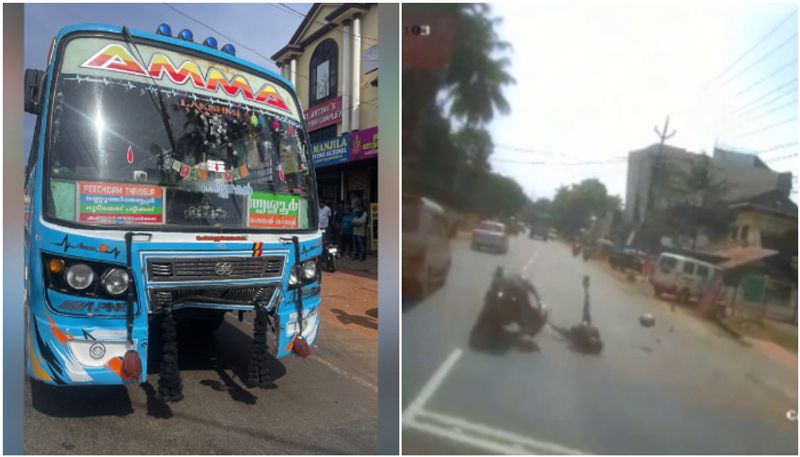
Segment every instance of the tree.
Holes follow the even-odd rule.
[[[507,70],[511,61],[506,57],[494,57],[498,52],[511,51],[511,45],[507,42],[500,40],[495,30],[495,26],[501,23],[502,19],[489,17],[490,5],[479,3],[472,4],[455,4],[459,14],[453,42],[454,48],[451,57],[449,69],[445,78],[445,99],[450,102],[450,115],[471,126],[480,125],[491,121],[496,111],[505,114],[510,111],[510,107],[502,92],[503,87],[516,82]]]
[[[569,187],[563,186],[559,188],[553,201],[551,211],[555,225],[560,231],[569,235],[576,235],[583,228],[589,228],[592,216],[600,218],[610,211],[618,211],[621,207],[621,199],[617,196],[609,196],[605,185],[595,178],[589,178]]]
[[[654,210],[644,228],[649,234],[651,244],[657,245],[663,236],[679,240],[689,240],[681,243],[696,247],[698,236],[704,234],[711,239],[726,235],[735,216],[723,199],[729,184],[716,176],[711,159],[704,154],[693,161],[688,170],[672,168],[669,174],[664,176],[665,185],[671,190],[670,203],[667,207]]]
[[[482,4],[413,4],[404,8],[404,15],[411,14],[418,17],[443,15],[451,19],[453,35],[448,64],[432,69],[403,67],[403,191],[425,194],[454,208],[479,212],[491,216],[518,211],[528,201],[518,183],[491,172],[488,160],[493,151],[491,136],[484,127],[497,112],[506,113],[511,109],[502,92],[505,86],[515,82],[507,70],[510,63],[508,58],[498,54],[510,49],[510,45],[500,40],[494,29],[500,20],[490,18],[490,6]]]

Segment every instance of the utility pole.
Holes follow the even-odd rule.
[[[656,156],[653,161],[650,167],[650,179],[647,194],[646,206],[643,214],[640,214],[641,220],[638,220],[639,230],[641,231],[654,206],[653,201],[653,189],[658,179],[657,175],[661,167],[661,159],[663,146],[666,140],[675,135],[676,131],[674,130],[667,134],[669,127],[669,117],[667,115],[663,129],[659,131],[658,126],[654,126],[654,132],[658,135],[660,140]],[[654,247],[654,243],[659,244],[651,237],[652,233],[646,237],[645,244]],[[638,197],[636,200],[636,213],[638,213]]]
[[[673,129],[669,134],[669,123],[670,119],[667,115],[663,129],[659,130],[658,126],[654,126],[654,130],[660,140],[656,156],[651,167],[651,173],[646,207],[647,207],[645,218],[653,207],[653,190],[654,186],[657,181],[657,174],[660,170],[661,166],[662,151],[666,140],[672,138],[677,132]]]

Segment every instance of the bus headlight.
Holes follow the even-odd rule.
[[[295,270],[296,269],[292,268],[289,278],[289,284],[290,286],[294,286],[298,284],[299,280],[297,276],[296,275]]]
[[[69,286],[76,290],[85,290],[94,283],[95,278],[95,274],[93,270],[89,265],[82,263],[78,263],[68,267],[65,271],[65,280]]]
[[[309,280],[313,279],[316,275],[317,271],[317,264],[315,259],[307,261],[303,263],[302,267],[304,279]]]
[[[129,276],[126,270],[122,268],[116,267],[106,271],[101,278],[101,284],[107,293],[114,296],[121,295],[127,291],[129,283]]]

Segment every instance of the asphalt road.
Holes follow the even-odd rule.
[[[184,399],[179,403],[165,404],[156,397],[158,375],[150,375],[146,385],[44,389],[33,404],[30,386],[26,386],[25,445],[27,454],[373,454],[377,447],[377,339],[330,322],[333,317],[323,317],[318,346],[307,360],[291,357],[272,361],[272,372],[277,378],[275,389],[249,389],[244,385],[252,342],[252,315],[240,324],[232,315],[211,339],[185,338],[179,339]]]
[[[776,361],[754,347],[742,344],[712,325],[643,292],[640,287],[615,277],[598,261],[585,262],[573,257],[566,244],[513,237],[507,255],[469,251],[469,240],[462,234],[452,242],[452,268],[445,286],[416,304],[405,304],[403,314],[403,452],[407,454],[430,453],[551,453],[688,454],[797,453],[797,423],[786,419],[787,410],[797,410],[797,366]],[[513,352],[500,356],[475,353],[466,343],[497,264],[513,269],[531,278],[551,311],[550,322],[562,327],[572,326],[580,320],[583,295],[581,280],[585,273],[591,276],[592,317],[605,342],[604,351],[596,356],[578,353],[550,326],[535,338],[541,349],[535,353]],[[645,311],[656,317],[656,327],[644,328],[637,321]]]

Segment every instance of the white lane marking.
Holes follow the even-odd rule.
[[[444,380],[449,372],[464,352],[461,348],[456,348],[447,358],[423,387],[418,395],[404,411],[403,416],[411,417],[423,408],[424,404],[429,400]]]
[[[317,361],[321,363],[338,374],[343,376],[349,378],[359,384],[377,393],[378,391],[378,387],[361,378],[351,374],[348,372],[317,356],[311,356],[310,358]]]
[[[540,254],[541,250],[538,244],[535,244],[535,249],[532,255],[527,261],[524,265],[522,269],[523,276],[527,275],[527,271],[530,266],[532,266],[539,254]]]
[[[411,427],[420,430],[429,427],[437,431],[445,430],[449,436],[457,441],[466,437],[478,442],[470,441],[471,444],[494,451],[500,451],[505,454],[531,453],[536,454],[586,454],[584,451],[498,429],[492,428],[482,424],[467,421],[463,419],[430,411],[420,411],[412,420]]]
[[[427,424],[423,425],[410,420],[404,420],[403,423],[405,429],[412,429],[458,443],[464,445],[470,446],[477,449],[487,450],[489,454],[494,454],[498,455],[507,454],[531,454],[533,453],[491,442],[465,434],[459,430]]]

